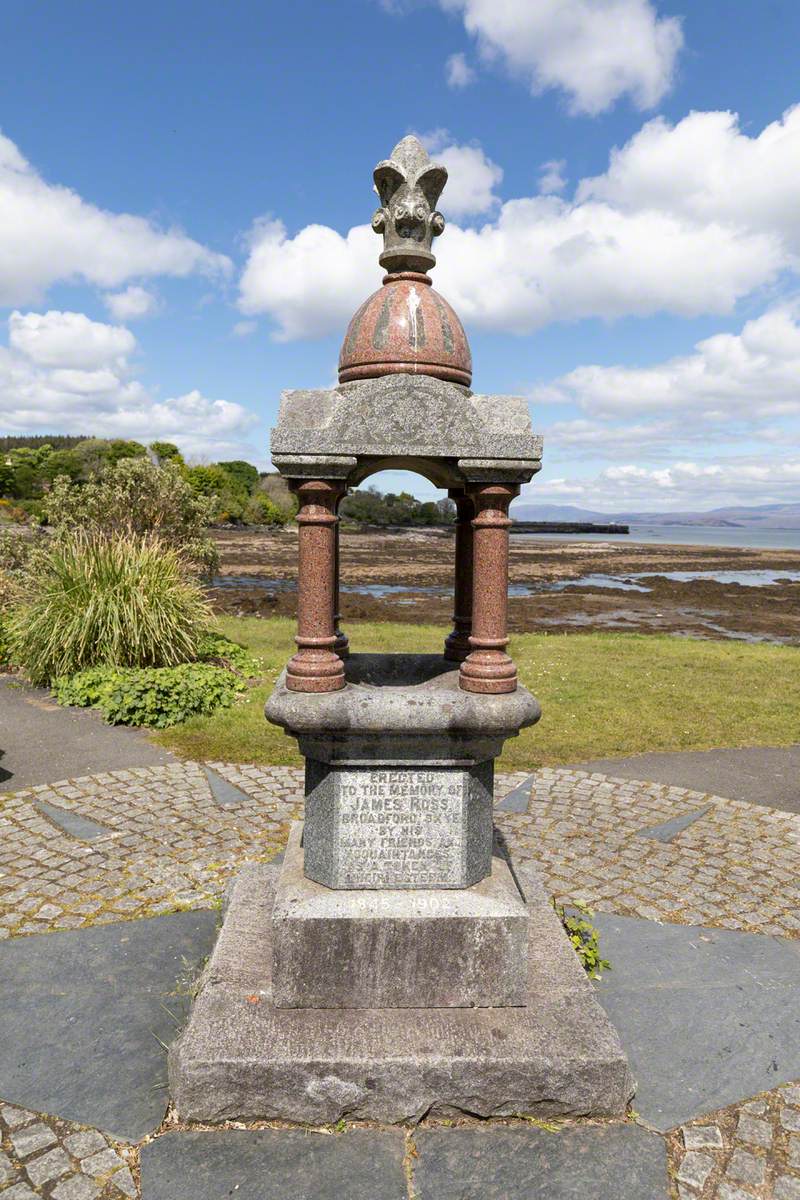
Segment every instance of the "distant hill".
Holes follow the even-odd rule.
[[[692,511],[666,513],[626,511],[606,512],[584,509],[569,505],[519,503],[512,505],[511,516],[517,520],[524,521],[583,522],[620,523],[632,525],[675,526],[726,526],[743,528],[800,529],[800,503],[778,504],[755,506],[729,506],[702,512]]]

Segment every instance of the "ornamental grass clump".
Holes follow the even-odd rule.
[[[197,583],[190,577],[182,554],[155,536],[118,533],[109,536],[75,529],[53,538],[32,556],[22,582],[20,597],[8,620],[7,633],[13,658],[33,683],[42,685],[92,666],[171,667],[196,659],[199,642],[212,620],[210,608]]]

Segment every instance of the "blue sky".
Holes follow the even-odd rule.
[[[348,316],[379,282],[378,239],[365,228],[374,209],[370,170],[407,131],[421,135],[451,172],[440,206],[448,221],[432,278],[462,316],[473,350],[474,389],[529,396],[534,427],[545,434],[545,467],[525,498],[588,507],[673,509],[800,500],[800,312],[796,301],[800,248],[800,114],[796,64],[800,6],[788,0],[697,0],[691,5],[631,0],[361,0],[215,4],[6,3],[0,21],[0,431],[71,432],[174,439],[196,460],[243,456],[266,466],[268,439],[281,388],[330,386]]]

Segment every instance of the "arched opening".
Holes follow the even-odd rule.
[[[336,625],[338,651],[342,650],[345,636],[353,653],[365,647],[358,637],[358,627],[368,622],[377,624],[436,625],[442,629],[441,647],[452,622],[454,600],[456,503],[447,493],[448,473],[436,469],[436,464],[419,463],[420,469],[412,471],[390,460],[376,460],[360,466],[347,481],[358,483],[339,504]],[[392,638],[379,636],[377,644],[390,648]]]

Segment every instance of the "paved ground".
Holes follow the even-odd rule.
[[[233,1194],[240,1199],[457,1200],[800,1200],[800,815],[700,791],[579,771],[549,770],[498,778],[498,823],[516,855],[537,861],[548,888],[563,900],[583,898],[597,906],[602,950],[615,964],[597,991],[618,1029],[639,1080],[635,1114],[627,1122],[539,1124],[519,1121],[427,1123],[417,1129],[185,1131],[166,1113],[163,1049],[184,1017],[194,975],[213,942],[224,884],[244,860],[266,860],[281,850],[290,820],[302,814],[302,773],[293,769],[170,762],[40,784],[0,797],[0,1032],[0,1200],[120,1200],[204,1200]]]
[[[13,790],[84,774],[140,766],[152,766],[175,761],[171,754],[151,744],[143,732],[126,727],[112,727],[105,724],[94,711],[60,707],[52,700],[49,690],[29,687],[14,676],[0,673],[0,791]]]
[[[786,748],[757,747],[737,749],[722,749],[694,752],[654,753],[615,759],[605,759],[576,764],[577,769],[631,779],[647,779],[793,812],[800,813],[800,744]]]

